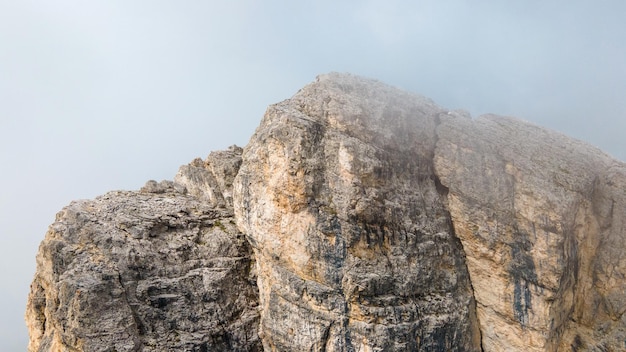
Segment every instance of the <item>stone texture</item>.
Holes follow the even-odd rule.
[[[203,161],[199,158],[194,160],[188,165],[181,166],[174,179],[175,184],[183,185],[189,194],[202,200],[210,206],[228,209],[232,209],[232,184],[241,164],[241,160],[242,148],[234,145],[225,151],[217,151],[211,152],[207,158]]]
[[[196,199],[180,193],[184,188],[171,182],[157,183],[150,180],[141,192],[111,192],[94,200],[73,202],[59,213],[41,245],[37,258],[37,272],[32,284],[26,318],[30,333],[29,351],[253,351],[261,349],[257,333],[258,315],[256,307],[258,300],[248,245],[244,237],[235,227],[231,212],[210,207]]]
[[[446,206],[446,195],[433,172],[436,118],[443,111],[429,100],[405,93],[376,82],[358,79],[352,76],[331,75],[322,77],[289,100],[270,107],[259,127],[244,151],[242,167],[235,181],[235,212],[238,226],[248,235],[256,257],[261,309],[261,335],[265,350],[290,351],[437,351],[480,351],[480,337],[474,309],[473,295],[460,241],[455,235]]]
[[[246,148],[233,147],[182,166],[173,181],[149,182],[140,192],[113,192],[91,201],[73,202],[60,213],[40,246],[26,317],[30,332],[29,351],[597,351],[626,351],[626,165],[581,142],[513,118],[488,115],[472,119],[467,112],[445,110],[429,100],[368,79],[336,73],[324,75],[286,101],[270,106]]]
[[[623,314],[626,309],[625,253],[626,237],[626,167],[592,147],[561,135],[515,119],[486,115],[473,121],[446,115],[437,130],[438,142],[435,158],[436,172],[443,184],[449,187],[449,207],[456,232],[462,241],[474,290],[485,351],[626,351],[626,320]]]

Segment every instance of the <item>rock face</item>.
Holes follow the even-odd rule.
[[[37,272],[31,287],[26,318],[30,333],[29,351],[211,351],[260,351],[261,345],[258,336],[258,294],[253,273],[249,247],[245,238],[235,227],[231,210],[212,207],[196,198],[181,193],[185,188],[171,182],[158,183],[151,181],[139,192],[111,192],[94,200],[73,202],[59,213],[41,245],[37,259]],[[180,176],[190,167],[182,167]]]
[[[265,350],[374,351],[422,350],[469,351],[480,350],[480,341],[471,286],[461,244],[455,235],[446,206],[446,195],[433,171],[436,119],[442,110],[430,102],[382,85],[346,77],[333,77],[301,91],[290,100],[270,107],[243,155],[243,165],[235,181],[235,212],[238,225],[248,236],[256,256],[261,309],[261,334]]]
[[[435,156],[435,172],[449,189],[448,202],[456,233],[462,241],[474,290],[485,351],[618,351],[626,349],[626,268],[626,166],[593,148],[558,134],[513,119],[494,116],[485,116],[474,120],[447,117],[437,129],[439,139]]]
[[[92,201],[73,202],[58,215],[40,248],[27,311],[31,351],[617,351],[626,347],[626,166],[590,146],[515,119],[493,116],[472,119],[462,112],[449,111],[424,98],[369,80],[345,74],[323,75],[288,100],[271,106],[245,149],[234,147],[181,167],[173,182],[148,182],[140,192],[113,192]]]

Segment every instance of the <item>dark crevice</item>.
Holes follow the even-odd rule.
[[[580,209],[581,205],[577,202],[570,209],[562,226],[565,240],[563,241],[561,250],[564,256],[564,269],[559,281],[559,286],[555,295],[556,299],[550,310],[551,323],[549,333],[547,340],[550,347],[555,351],[562,342],[564,333],[571,321],[575,310],[575,302],[578,289],[579,265],[580,261],[578,244],[576,240],[575,220],[576,214]],[[565,299],[569,295],[574,298],[569,302]]]
[[[462,271],[466,273],[467,277],[467,285],[471,295],[470,310],[469,308],[468,317],[471,325],[472,333],[477,333],[478,343],[481,352],[484,351],[483,344],[483,338],[479,320],[477,313],[477,302],[475,297],[475,293],[467,262],[467,255],[462,242],[456,233],[449,207],[448,198],[450,190],[448,186],[443,184],[437,172],[435,165],[435,159],[437,154],[437,150],[439,142],[439,129],[442,122],[440,117],[443,112],[434,116],[435,125],[434,132],[434,142],[430,158],[432,174],[431,179],[435,185],[435,189],[442,199],[442,205],[445,211],[446,219],[452,240],[457,248],[461,258],[458,258],[457,265],[460,266]]]
[[[432,179],[435,185],[436,190],[439,195],[443,197],[447,197],[449,193],[449,188],[442,184],[441,181],[437,175],[433,172]]]
[[[467,276],[467,283],[471,296],[470,308],[468,313],[471,326],[478,335],[478,343],[481,351],[483,351],[483,338],[477,313],[477,302],[475,296],[474,289],[468,267],[467,266],[467,256],[462,242],[456,234],[453,221],[447,205],[444,205],[451,238],[458,250],[457,252],[461,255],[457,262],[457,266],[460,266]],[[443,186],[447,191],[447,187]]]
[[[439,139],[438,131],[441,124],[440,114],[436,114],[434,118],[435,122],[435,127],[433,133],[434,137],[434,141],[430,158],[432,174],[431,177],[435,185],[436,190],[441,197],[446,197],[446,201],[449,193],[449,188],[442,183],[439,177],[436,172],[435,162],[437,147],[438,147]],[[447,205],[443,204],[447,211]]]

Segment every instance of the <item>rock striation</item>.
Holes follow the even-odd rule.
[[[474,120],[452,117],[443,119],[437,131],[439,139],[435,160],[435,171],[449,191],[448,202],[455,230],[463,245],[474,290],[485,351],[626,351],[626,263],[624,253],[626,246],[626,165],[610,158],[596,149],[556,133],[514,119],[495,116],[484,116]]]
[[[247,234],[255,253],[260,292],[261,322],[260,332],[265,350],[376,351],[420,350],[473,351],[481,348],[472,290],[461,243],[455,235],[446,205],[446,195],[433,171],[433,155],[436,143],[436,117],[442,110],[431,102],[380,84],[341,76],[320,80],[317,84],[301,91],[288,101],[270,107],[243,154],[243,163],[235,181],[235,212],[238,226]]]
[[[57,214],[57,219],[50,227],[37,256],[37,271],[31,287],[26,316],[30,334],[29,351],[258,351],[262,349],[258,336],[258,297],[249,246],[244,236],[235,228],[232,210],[209,205],[202,199],[185,194],[185,186],[173,183],[149,181],[140,192],[111,192],[93,200],[73,202]],[[185,180],[198,180],[203,173],[198,166],[183,166],[178,176]],[[229,163],[232,158],[221,158]]]
[[[583,143],[519,120],[490,115],[472,119],[466,112],[446,110],[427,99],[374,81],[346,74],[323,74],[288,100],[270,106],[248,145],[210,154],[181,167],[173,181],[149,182],[138,192],[111,192],[94,200],[73,202],[58,214],[41,245],[26,314],[30,335],[29,351],[615,351],[626,350],[626,165]]]

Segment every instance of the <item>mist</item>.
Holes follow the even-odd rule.
[[[180,165],[233,144],[245,146],[268,105],[288,98],[319,74],[337,70],[362,75],[426,96],[448,109],[463,108],[476,117],[486,113],[514,116],[585,141],[622,160],[626,160],[626,98],[626,3],[621,1],[579,2],[415,1],[278,2],[158,1],[0,1],[0,162],[4,167],[0,177],[5,186],[0,199],[2,282],[0,303],[4,316],[0,327],[2,350],[23,350],[28,341],[23,316],[38,245],[57,211],[74,199],[91,198],[114,189],[138,189],[149,179],[171,179]]]

